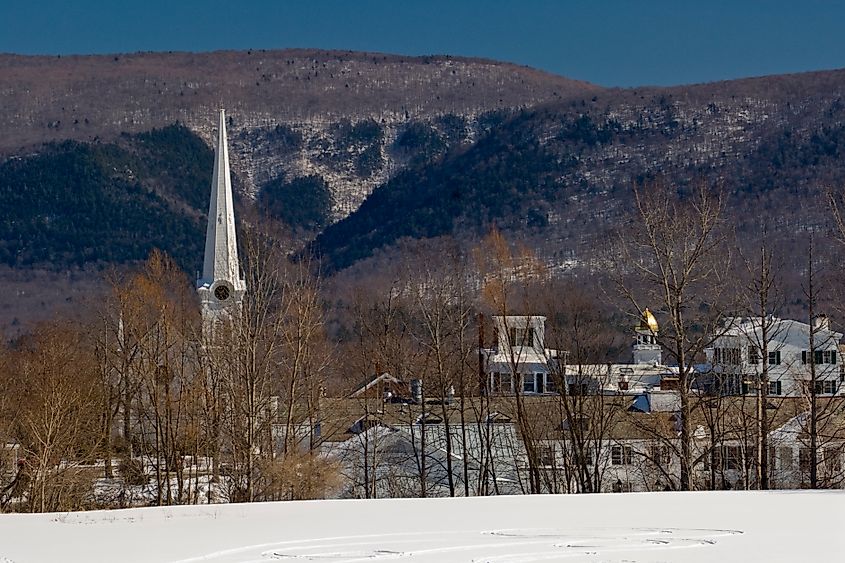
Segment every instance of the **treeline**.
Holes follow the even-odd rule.
[[[787,300],[777,267],[758,268],[759,256],[730,255],[735,247],[722,193],[703,183],[682,196],[668,184],[652,183],[639,188],[628,221],[641,227],[620,229],[605,255],[607,267],[600,285],[581,278],[561,279],[529,250],[492,231],[470,253],[448,240],[415,251],[374,277],[351,285],[331,285],[319,276],[319,263],[283,257],[274,238],[248,229],[242,243],[247,292],[243,305],[221,324],[203,326],[193,285],[176,262],[156,250],[135,273],[109,278],[112,290],[84,325],[58,320],[7,346],[0,356],[0,427],[5,452],[16,452],[17,464],[0,472],[0,506],[5,509],[37,511],[132,505],[317,498],[336,495],[350,473],[320,449],[334,413],[324,411],[325,397],[344,397],[384,371],[401,381],[423,380],[425,396],[434,399],[408,423],[422,432],[412,436],[417,494],[426,497],[435,468],[426,463],[433,451],[445,451],[444,494],[495,494],[498,490],[491,421],[507,412],[522,445],[506,450],[525,475],[525,493],[602,491],[596,446],[606,441],[627,410],[606,410],[609,403],[583,392],[569,392],[571,371],[560,371],[558,357],[547,357],[559,393],[540,419],[559,436],[564,429],[572,451],[565,479],[550,469],[545,430],[529,400],[519,391],[506,398],[506,411],[490,399],[482,349],[498,341],[490,317],[519,314],[547,316],[545,349],[565,351],[577,385],[599,375],[587,366],[604,366],[627,348],[627,336],[649,306],[661,323],[658,341],[677,378],[678,418],[652,430],[655,441],[678,462],[679,471],[663,471],[662,486],[683,490],[700,487],[694,475],[700,459],[694,421],[704,402],[693,389],[695,367],[729,315],[776,315]],[[823,306],[822,292],[837,290],[835,278],[820,273],[835,266],[816,240],[807,262],[809,314]],[[361,431],[362,472],[353,471],[357,494],[376,497],[377,436]],[[754,382],[759,410],[743,419],[743,430],[763,457],[769,455],[763,438],[768,418],[765,375]],[[377,427],[381,412],[364,398],[356,426],[363,431]],[[809,386],[810,421],[823,422],[831,414],[816,399],[816,385]],[[438,416],[446,426],[446,442],[426,443],[426,426]],[[513,382],[524,371],[521,358],[511,353],[507,361]],[[776,265],[764,244],[762,264]],[[819,466],[822,458],[812,453],[809,463]],[[835,213],[831,225],[843,225]]]

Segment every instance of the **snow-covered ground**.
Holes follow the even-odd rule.
[[[845,511],[845,492],[784,492],[662,493],[352,501],[324,501],[178,507],[35,515],[0,515],[0,563],[55,562],[261,562],[284,561],[357,562],[401,560],[411,562],[529,562],[533,561],[648,562],[845,562],[845,546],[840,533]]]

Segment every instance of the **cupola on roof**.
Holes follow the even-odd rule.
[[[639,327],[637,328],[650,330],[651,332],[656,333],[658,332],[658,324],[654,316],[648,308],[645,308],[642,314]]]

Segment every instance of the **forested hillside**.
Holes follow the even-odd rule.
[[[355,213],[324,231],[312,246],[333,268],[341,269],[400,239],[451,235],[474,240],[495,225],[533,247],[551,263],[590,268],[597,267],[596,251],[604,248],[607,235],[618,228],[636,185],[657,179],[675,185],[682,194],[690,184],[703,180],[722,191],[729,200],[729,220],[744,240],[760,235],[763,224],[786,254],[801,255],[791,249],[801,232],[822,228],[830,219],[826,191],[845,188],[845,110],[840,97],[845,88],[845,73],[838,71],[673,88],[617,91],[600,94],[584,102],[556,103],[522,111],[485,134],[469,148],[453,151],[437,160],[408,168],[377,189]]]
[[[743,241],[752,240],[765,226],[787,260],[801,260],[799,241],[811,230],[821,232],[829,218],[825,192],[845,187],[845,71],[816,72],[668,88],[607,89],[521,67],[483,60],[317,51],[274,51],[200,54],[174,53],[59,58],[0,55],[0,101],[4,108],[0,138],[0,195],[5,203],[0,220],[0,262],[16,271],[87,269],[132,263],[157,246],[172,254],[186,271],[195,272],[200,265],[212,155],[213,121],[218,107],[226,105],[235,190],[242,219],[265,216],[284,224],[304,251],[318,254],[325,270],[336,273],[375,254],[395,251],[397,242],[449,235],[470,246],[494,225],[560,270],[596,271],[609,233],[620,228],[635,185],[657,179],[683,190],[699,180],[719,187],[729,199],[729,218]]]
[[[186,269],[195,268],[202,251],[205,212],[210,186],[207,176],[213,161],[213,153],[198,137],[180,124],[140,134],[123,136],[111,143],[84,143],[69,141],[45,145],[37,154],[9,159],[0,165],[0,197],[5,203],[0,225],[0,261],[10,266],[60,268],[79,267],[89,263],[122,263],[145,258],[152,248],[166,248]]]

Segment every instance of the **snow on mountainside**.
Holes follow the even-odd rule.
[[[725,218],[749,241],[759,234],[761,222],[767,222],[780,255],[798,255],[791,246],[798,234],[809,229],[822,230],[828,218],[825,190],[845,186],[845,71],[839,70],[665,88],[640,88],[602,91],[585,100],[548,103],[520,112],[499,124],[465,151],[458,151],[413,170],[413,174],[398,174],[377,189],[357,211],[319,234],[315,247],[334,268],[342,269],[400,240],[451,235],[472,241],[495,224],[510,238],[523,241],[552,265],[577,264],[586,269],[602,268],[597,254],[610,234],[626,221],[634,184],[659,177],[683,191],[699,180],[721,188],[728,202]]]
[[[44,141],[110,139],[123,132],[136,133],[181,121],[211,144],[217,108],[229,109],[231,137],[240,140],[232,154],[232,165],[242,177],[244,191],[253,196],[283,171],[289,177],[320,174],[335,194],[334,214],[338,219],[352,212],[370,192],[404,164],[389,145],[409,122],[431,123],[446,115],[456,116],[469,124],[458,142],[472,140],[475,117],[493,110],[524,107],[545,101],[589,95],[602,89],[597,86],[510,64],[486,60],[444,56],[410,57],[371,53],[294,49],[203,53],[141,53],[104,56],[42,57],[0,54],[0,154],[26,153]],[[337,146],[343,126],[370,121],[381,128],[369,145]],[[289,150],[272,150],[280,127],[296,133],[304,143]],[[369,147],[369,165],[362,168],[354,164]],[[336,162],[327,166],[327,156]]]
[[[204,53],[147,53],[107,56],[33,57],[0,54],[0,195],[15,208],[0,219],[0,262],[15,270],[15,280],[0,270],[0,281],[21,283],[19,270],[90,268],[141,260],[154,245],[177,257],[187,272],[196,271],[207,205],[203,197],[211,172],[196,165],[209,155],[217,107],[227,107],[231,162],[245,208],[255,198],[261,211],[293,228],[299,244],[316,236],[313,246],[327,271],[342,270],[371,256],[390,256],[397,242],[451,235],[470,246],[494,224],[510,239],[521,241],[557,271],[600,271],[607,235],[625,222],[634,183],[660,177],[682,190],[700,179],[721,187],[728,198],[728,220],[744,240],[754,240],[761,222],[767,222],[779,254],[794,262],[803,255],[794,242],[808,231],[822,231],[828,217],[825,190],[845,186],[845,70],[828,71],[665,88],[608,89],[505,63],[444,56],[421,57],[315,50]],[[57,303],[33,282],[40,306],[21,311],[15,296],[0,299],[12,324],[46,316]],[[68,201],[81,203],[79,217],[65,213]],[[108,213],[132,220],[109,220]]]
[[[845,547],[838,539],[844,497],[842,491],[734,492],[557,495],[439,499],[316,501],[156,508],[34,515],[12,514],[0,515],[0,559],[3,563],[120,561],[125,562],[204,562],[326,561],[337,563],[376,561],[524,563],[561,560],[642,563],[766,562],[831,562],[845,560]]]

